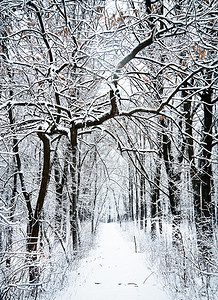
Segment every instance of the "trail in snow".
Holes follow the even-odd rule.
[[[83,260],[77,272],[73,272],[72,277],[76,276],[69,285],[68,289],[61,292],[55,300],[169,300],[169,298],[161,288],[151,270],[148,269],[143,259],[143,254],[137,253],[134,252],[134,243],[129,242],[123,238],[119,225],[115,224],[102,224],[101,226],[98,245],[97,249],[94,249],[87,258]]]

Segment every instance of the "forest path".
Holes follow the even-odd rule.
[[[143,259],[143,254],[134,252],[134,242],[131,243],[124,238],[118,224],[111,223],[109,224],[102,224],[100,230],[97,248],[91,251],[88,257],[83,260],[79,268],[73,276],[76,275],[76,281],[74,278],[65,291],[61,292],[56,300],[169,300],[169,298],[161,288],[151,270],[147,268]]]

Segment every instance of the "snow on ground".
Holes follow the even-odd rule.
[[[97,248],[91,251],[88,257],[82,260],[79,268],[72,273],[72,282],[69,282],[69,287],[58,294],[55,300],[146,300],[169,300],[169,298],[158,283],[152,271],[148,268],[143,260],[143,253],[135,253],[134,244],[127,241],[124,238],[118,224],[111,223],[109,224],[102,224],[100,230]]]

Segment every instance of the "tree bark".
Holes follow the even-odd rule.
[[[95,173],[94,190],[94,196],[92,208],[91,217],[91,233],[94,234],[95,232],[95,213],[97,198],[97,185],[98,181],[97,166],[97,151],[95,147],[94,152],[94,159]]]
[[[147,210],[145,198],[145,178],[142,173],[141,175],[140,173],[140,229],[142,230],[147,227],[147,218],[146,220],[147,214]],[[142,164],[144,165],[144,155],[142,154],[141,156],[142,160]]]
[[[134,221],[134,204],[133,193],[134,195],[133,190],[133,171],[129,163],[129,220]]]
[[[57,154],[55,151],[54,160],[55,158],[54,167],[54,174],[56,193],[56,199],[55,220],[55,227],[56,229],[62,237],[64,240],[66,237],[66,200],[63,193],[64,193],[64,188],[66,184],[67,180],[68,170],[68,161],[67,159],[68,151],[65,155],[63,169],[62,173],[60,172],[59,159]]]
[[[43,164],[42,177],[39,192],[35,210],[34,215],[29,221],[28,232],[28,238],[27,249],[29,253],[30,264],[29,269],[29,279],[30,283],[36,283],[39,279],[39,269],[36,264],[37,258],[37,251],[39,235],[40,222],[40,218],[47,190],[49,180],[50,170],[50,143],[48,137],[43,133],[38,133],[39,137],[43,143],[43,155],[44,153]]]
[[[73,250],[76,255],[78,248],[79,244],[78,219],[77,196],[77,130],[74,123],[72,123],[71,130],[71,143],[72,159],[72,163],[70,169],[71,169],[72,187],[72,195],[70,201],[70,227],[72,236],[73,246]]]
[[[201,254],[204,259],[208,259],[211,257],[212,253],[211,247],[213,239],[213,230],[215,211],[214,203],[212,201],[212,178],[213,176],[211,163],[212,143],[213,114],[212,111],[212,92],[209,88],[208,90],[204,91],[201,97],[201,101],[203,105],[203,110],[204,114],[203,119],[203,128],[202,132],[203,136],[203,145],[202,154],[200,160],[200,174],[198,182],[193,182],[194,188],[199,192],[200,190],[200,197],[195,197],[195,217],[197,236],[197,241],[199,250]],[[196,185],[199,183],[200,187]]]
[[[156,161],[156,165],[154,179],[154,186],[151,186],[152,189],[151,194],[151,235],[152,239],[155,239],[157,234],[157,221],[160,216],[159,217],[160,209],[160,188],[160,183],[161,169],[160,162]]]
[[[161,124],[163,127],[163,141],[162,146],[163,144],[163,156],[165,164],[166,171],[168,179],[168,188],[170,207],[171,212],[173,220],[172,221],[172,237],[173,245],[179,248],[180,248],[181,244],[181,238],[180,225],[181,221],[180,200],[180,193],[178,188],[177,185],[180,181],[180,176],[181,176],[180,172],[176,172],[173,167],[174,161],[174,159],[172,155],[171,142],[170,138],[168,136],[166,131],[167,125],[165,119],[161,120]]]

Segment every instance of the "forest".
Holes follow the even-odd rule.
[[[172,299],[215,299],[217,286],[216,221],[217,214],[216,203],[218,172],[217,161],[217,83],[218,61],[217,49],[218,41],[218,6],[215,0],[5,0],[0,0],[0,265],[0,299],[51,299],[57,290],[62,288],[67,273],[88,251],[92,246],[100,224],[116,222],[128,232],[135,231],[134,238],[142,251],[147,251],[154,268],[161,275],[172,294]]]

